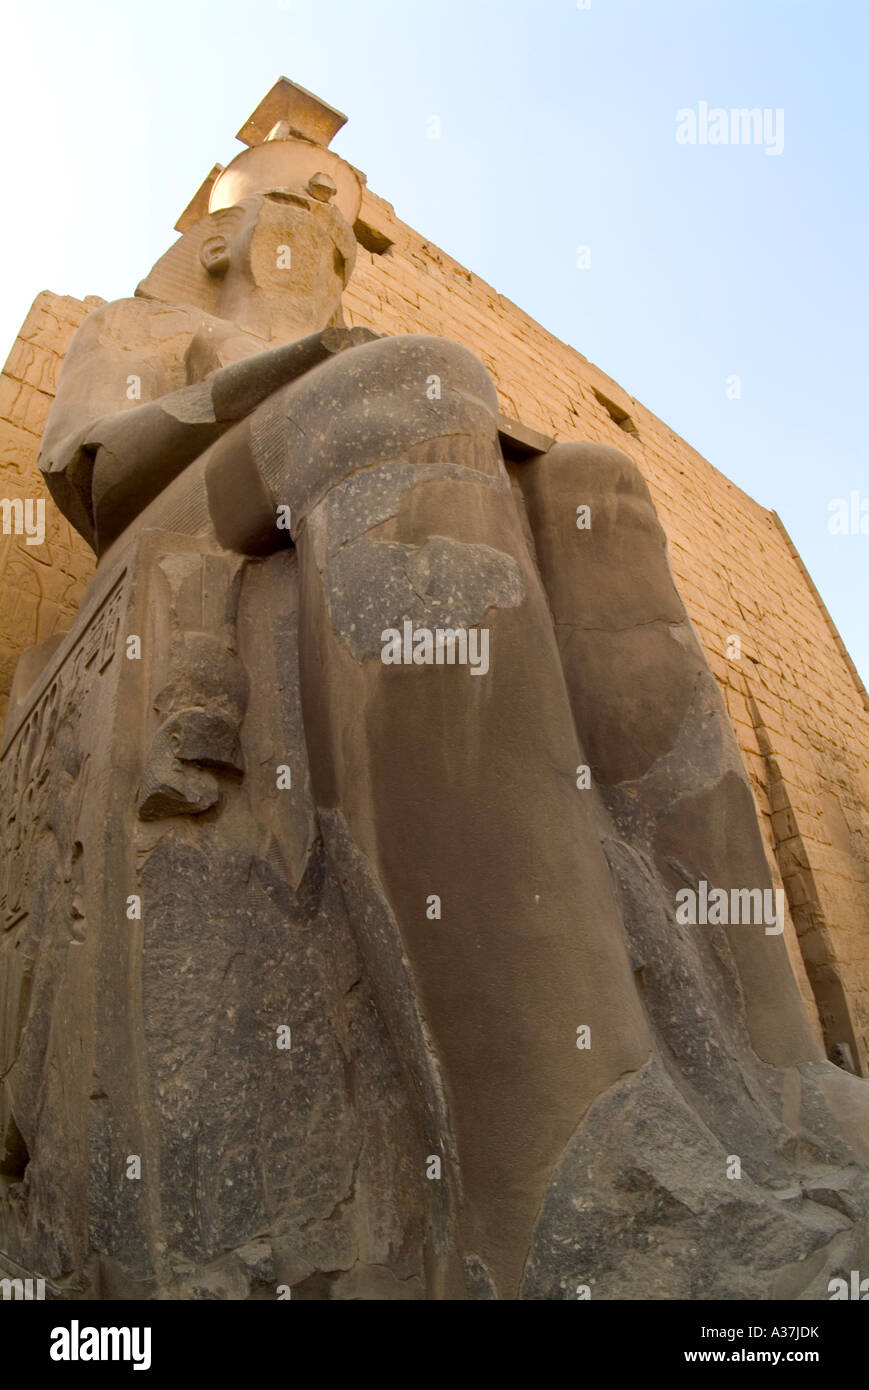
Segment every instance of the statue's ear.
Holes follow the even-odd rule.
[[[201,244],[199,250],[199,258],[203,267],[208,274],[215,278],[223,276],[226,272],[230,263],[229,244],[226,237],[220,233],[206,238]]]
[[[181,236],[157,262],[135,291],[136,296],[200,309],[217,316],[222,277],[229,262],[230,248],[241,224],[250,216],[252,199],[240,204],[216,213],[205,215],[197,222],[186,228]]]

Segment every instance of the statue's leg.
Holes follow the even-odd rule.
[[[550,605],[577,729],[590,761],[592,773],[624,833],[647,849],[665,886],[675,916],[677,891],[705,879],[711,887],[772,890],[751,792],[721,695],[675,586],[667,559],[666,540],[644,479],[632,460],[609,445],[564,443],[522,466],[518,472]],[[823,1055],[805,1013],[781,935],[768,934],[764,925],[728,926],[727,937],[741,980],[751,1044],[761,1060],[782,1066]]]
[[[652,1045],[633,982],[592,798],[576,788],[579,748],[547,603],[497,446],[495,389],[481,364],[461,347],[435,338],[407,337],[379,341],[337,357],[282,393],[250,427],[246,458],[217,463],[210,488],[226,541],[241,544],[219,495],[241,476],[248,497],[263,489],[262,534],[276,505],[291,506],[302,581],[301,673],[305,722],[316,800],[363,948],[380,973],[380,1010],[394,1032],[408,1028],[407,1054],[417,1064],[401,993],[408,989],[444,1084],[448,1128],[434,1150],[457,1193],[459,1241],[472,1293],[514,1297],[547,1181],[577,1125],[597,1097],[647,1060]],[[383,664],[384,634],[409,620],[413,630],[477,629],[477,670],[470,664]]]

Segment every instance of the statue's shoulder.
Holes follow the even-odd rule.
[[[43,434],[40,468],[59,449],[74,432],[98,418],[182,388],[187,384],[186,356],[204,318],[200,309],[139,296],[134,296],[105,303],[92,310],[75,333],[62,365],[56,394]]]
[[[101,412],[108,408],[116,393],[116,379],[120,373],[125,377],[138,378],[149,399],[184,386],[187,382],[185,358],[206,316],[200,309],[139,296],[133,296],[100,305],[87,316],[74,336],[61,368],[56,404],[59,411],[72,400],[87,399],[93,406],[109,393]]]
[[[81,326],[73,342],[103,343],[107,347],[120,346],[127,350],[148,346],[180,338],[189,340],[200,329],[203,319],[208,317],[202,310],[181,304],[166,302],[137,295],[108,302],[92,311]]]

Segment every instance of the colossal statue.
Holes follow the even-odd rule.
[[[455,342],[419,335],[388,338],[344,326],[340,300],[354,264],[361,180],[327,145],[344,118],[282,78],[241,132],[248,148],[209,181],[174,244],[131,297],[91,312],[68,351],[40,460],[52,497],[100,558],[74,630],[21,659],[3,743],[3,933],[0,945],[0,1250],[10,1268],[44,1276],[57,1297],[487,1299],[826,1297],[831,1276],[869,1265],[869,1086],[826,1059],[794,982],[747,778],[719,691],[669,572],[664,535],[637,465],[610,446],[562,441],[506,470],[495,387],[479,360]]]

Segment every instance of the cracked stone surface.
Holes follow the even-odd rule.
[[[383,629],[400,628],[406,619],[427,628],[467,628],[482,623],[489,608],[518,606],[525,594],[518,564],[509,556],[484,545],[474,545],[434,536],[419,547],[372,541],[364,537],[344,545],[328,563],[324,578],[334,627],[357,659],[381,655]]]

